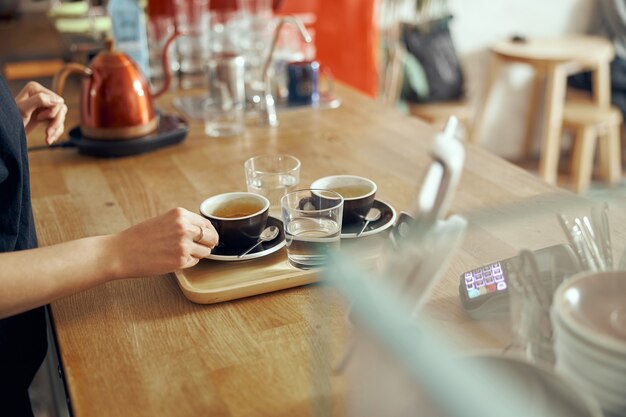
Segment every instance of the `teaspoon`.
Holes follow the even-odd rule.
[[[364,231],[370,222],[377,221],[381,216],[381,212],[379,209],[375,208],[371,208],[368,212],[365,218],[365,223],[363,227],[356,236],[359,237]]]
[[[259,245],[264,242],[270,241],[274,239],[278,236],[279,232],[279,228],[276,226],[269,226],[263,230],[261,234],[257,243],[240,255],[238,255],[238,259],[239,258],[243,257]]]

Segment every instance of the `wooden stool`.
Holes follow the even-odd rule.
[[[561,125],[564,108],[567,79],[568,75],[587,70],[592,71],[594,103],[600,107],[609,107],[611,95],[610,82],[610,62],[615,54],[612,44],[606,38],[578,35],[570,35],[557,38],[544,38],[530,39],[520,42],[509,40],[498,42],[490,47],[492,59],[490,71],[484,86],[484,90],[473,125],[470,141],[476,143],[481,134],[485,120],[486,108],[500,68],[505,64],[524,64],[534,69],[535,77],[531,93],[530,109],[527,119],[525,149],[527,153],[531,149],[532,129],[535,122],[535,109],[539,100],[542,81],[546,79],[544,116],[539,169],[539,174],[547,183],[556,184],[560,145]]]
[[[563,128],[572,130],[575,134],[572,161],[572,179],[573,189],[580,194],[587,189],[591,179],[596,142],[598,139],[598,156],[601,177],[606,181],[613,184],[619,182],[622,176],[621,159],[621,145],[620,130],[622,122],[622,114],[616,107],[603,108],[591,103],[579,102],[581,103],[567,103],[564,109],[563,118]]]

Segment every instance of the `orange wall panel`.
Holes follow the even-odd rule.
[[[318,0],[317,17],[315,26],[317,55],[321,64],[330,68],[335,78],[352,86],[373,97],[377,96],[378,88],[377,49],[377,26],[375,22],[375,0]]]

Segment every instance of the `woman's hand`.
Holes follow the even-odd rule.
[[[60,137],[64,130],[64,122],[68,109],[64,102],[63,98],[39,84],[31,81],[24,88],[15,98],[19,110],[21,114],[26,133],[32,131],[39,123],[46,123],[46,143],[50,145]]]
[[[218,235],[210,222],[201,216],[182,208],[175,208],[164,214],[131,227],[118,234],[113,236],[115,258],[115,277],[120,278],[162,274],[193,266],[211,253],[211,249],[218,243]]]

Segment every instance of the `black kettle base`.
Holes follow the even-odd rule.
[[[77,147],[81,154],[98,157],[121,157],[141,154],[182,142],[188,134],[189,126],[185,119],[175,115],[160,114],[157,130],[150,134],[135,139],[117,140],[97,140],[84,137],[81,132],[79,125],[69,131],[69,140],[73,146]]]

